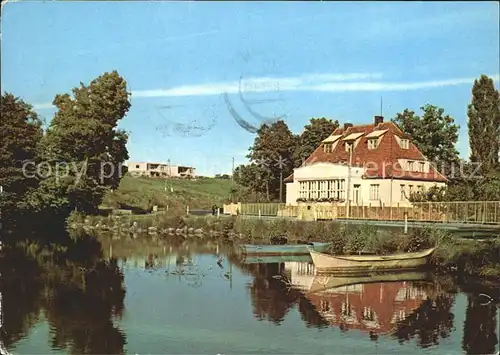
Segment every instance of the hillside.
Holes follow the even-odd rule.
[[[127,175],[122,178],[119,188],[113,192],[108,193],[104,199],[102,205],[106,207],[121,208],[127,209],[128,208],[146,210],[150,209],[153,205],[157,205],[161,208],[186,208],[187,205],[192,209],[210,209],[214,203],[219,206],[230,197],[230,193],[232,185],[231,180],[215,178],[199,178],[195,180],[174,179],[168,180],[164,180],[148,178],[135,178]]]

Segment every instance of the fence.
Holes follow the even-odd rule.
[[[286,204],[282,203],[251,203],[247,204],[241,204],[241,209],[240,213],[244,215],[252,215],[273,216],[278,216],[278,211],[285,209]]]
[[[277,203],[268,203],[236,204],[224,206],[225,211],[235,211],[237,205],[238,214],[247,215],[276,216],[283,217],[295,217],[299,219],[335,219],[342,218],[376,220],[406,220],[436,222],[482,224],[500,224],[500,201],[454,201],[452,202],[422,202],[414,203],[410,206],[397,206],[393,207],[379,206],[350,206],[348,215],[346,206],[336,205],[325,205],[317,204],[294,206]]]
[[[482,224],[500,224],[500,201],[476,201],[470,202],[455,201],[451,202],[423,202],[413,203],[410,207],[351,206],[349,210],[349,216],[347,216],[347,206],[339,206],[337,209],[337,218],[365,219],[378,220],[404,220],[406,217],[408,220],[428,222],[459,223]]]

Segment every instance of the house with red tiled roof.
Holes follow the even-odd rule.
[[[351,206],[402,206],[409,205],[408,198],[412,192],[424,191],[434,186],[446,186],[447,180],[431,163],[412,142],[412,137],[406,134],[394,122],[384,122],[383,116],[375,116],[373,123],[357,126],[347,123],[341,128],[336,129],[306,160],[301,167],[294,169],[294,173],[285,179],[287,204],[294,205],[311,202],[325,204],[335,203],[345,205],[349,197]]]

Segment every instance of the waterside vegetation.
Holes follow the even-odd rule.
[[[244,243],[263,244],[318,242],[332,242],[330,254],[354,254],[365,252],[381,255],[393,253],[418,251],[426,248],[437,247],[432,257],[432,263],[438,270],[472,276],[480,276],[491,280],[500,276],[500,236],[482,241],[458,239],[449,232],[433,228],[412,228],[407,235],[400,230],[395,231],[381,230],[369,225],[351,226],[331,221],[295,221],[279,219],[271,220],[247,219],[235,216],[219,218],[211,216],[202,217],[192,216],[170,216],[160,214],[137,217],[123,216],[96,217],[73,216],[68,223],[69,229],[82,230],[95,236],[110,234],[116,239],[143,238],[176,242],[187,240],[219,241],[222,245],[236,245]]]

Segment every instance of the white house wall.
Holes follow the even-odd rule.
[[[294,170],[294,182],[298,181],[311,180],[325,180],[332,179],[347,178],[349,169],[346,165],[326,163],[318,163],[298,168]],[[363,168],[352,167],[351,173],[351,177],[361,177],[364,172]]]
[[[349,190],[351,205],[378,206],[390,206],[392,201],[392,206],[409,206],[410,186],[412,186],[412,191],[417,192],[420,187],[427,190],[434,186],[445,186],[445,183],[440,183],[423,181],[409,180],[389,179],[363,179],[362,176],[364,172],[363,168],[352,167],[351,174],[351,182]],[[347,182],[348,178],[348,167],[344,165],[327,163],[318,163],[316,164],[295,169],[294,174],[294,181],[286,184],[286,203],[290,205],[298,205],[297,200],[299,196],[299,181],[343,179]],[[371,199],[370,195],[371,185],[379,185],[379,200]],[[355,200],[355,185],[359,185],[359,199],[357,204]],[[401,190],[401,185],[404,185],[406,194],[402,197]]]

